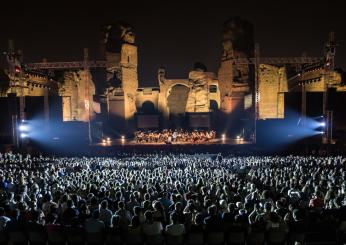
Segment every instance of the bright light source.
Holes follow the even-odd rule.
[[[326,123],[325,122],[321,122],[320,125],[321,127],[325,127],[326,125]]]
[[[320,131],[319,134],[324,134],[324,131]]]
[[[237,135],[236,138],[237,139],[239,140],[241,138],[240,135]]]
[[[221,135],[222,139],[226,139],[226,134],[223,134]]]
[[[124,140],[125,138],[124,134],[123,136],[122,134],[121,139]]]
[[[19,126],[19,131],[27,131],[28,130],[28,126],[26,125],[22,125],[24,124],[20,125]]]
[[[25,133],[21,133],[20,136],[20,138],[27,138],[29,136]]]
[[[107,137],[107,141],[110,141],[110,137]]]
[[[102,143],[106,143],[106,140],[104,139],[102,139]]]

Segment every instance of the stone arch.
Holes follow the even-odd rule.
[[[218,102],[215,100],[210,100],[210,106],[209,107],[211,112],[215,112],[218,111],[219,107]]]
[[[143,113],[153,113],[157,112],[157,111],[153,102],[148,100],[146,101],[144,101],[141,106],[141,110],[139,110]]]
[[[189,87],[186,84],[182,83],[175,83],[170,86],[167,90],[166,95],[167,105],[169,110],[169,114],[184,114],[185,112],[186,104],[188,96],[189,91]]]

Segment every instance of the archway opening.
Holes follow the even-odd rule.
[[[188,97],[189,89],[187,86],[180,84],[175,84],[177,85],[173,85],[169,92],[167,99],[167,103],[169,110],[170,113],[169,118],[169,127],[174,128],[180,128],[184,127],[186,105]]]
[[[139,110],[143,113],[152,114],[152,113],[156,113],[157,111],[153,102],[149,101],[145,101],[142,105],[141,110]]]

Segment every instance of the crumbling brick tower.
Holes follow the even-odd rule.
[[[218,76],[221,95],[221,110],[225,112],[231,112],[234,106],[232,106],[232,98],[237,97],[237,92],[246,92],[247,86],[252,86],[251,81],[253,81],[253,76],[249,65],[245,64],[234,64],[234,59],[241,58],[254,57],[253,25],[250,23],[237,17],[227,20],[223,25],[222,38],[223,52],[220,67],[218,72]]]
[[[223,25],[222,38],[223,52],[220,65],[218,72],[218,76],[220,92],[220,102],[221,100],[220,110],[227,119],[225,120],[228,124],[239,125],[239,119],[240,119],[245,117],[244,104],[244,96],[248,94],[253,88],[254,75],[253,68],[247,64],[235,64],[234,59],[254,57],[254,47],[253,28],[252,24],[238,17],[227,20]]]
[[[107,76],[107,84],[104,94],[106,99],[108,118],[112,128],[119,129],[130,128],[129,122],[133,119],[136,109],[135,98],[138,87],[137,58],[137,47],[135,44],[135,35],[131,26],[122,22],[118,22],[114,24],[106,26],[103,33],[104,35],[102,41],[105,53]]]

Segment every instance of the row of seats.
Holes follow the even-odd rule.
[[[242,232],[232,233],[226,234],[222,232],[200,233],[189,233],[183,236],[177,236],[161,235],[155,236],[127,235],[115,234],[110,231],[105,233],[62,232],[57,231],[55,232],[20,232],[9,232],[11,233],[0,232],[0,244],[27,245],[27,244],[34,245],[80,245],[84,244],[97,245],[138,245],[142,244],[153,245],[181,245],[185,244],[190,245],[221,245],[262,244],[305,244],[309,245],[336,244],[345,244],[345,233],[338,234],[313,232],[314,233],[302,233],[286,234],[283,232],[275,231],[266,233],[260,232],[246,234]]]

